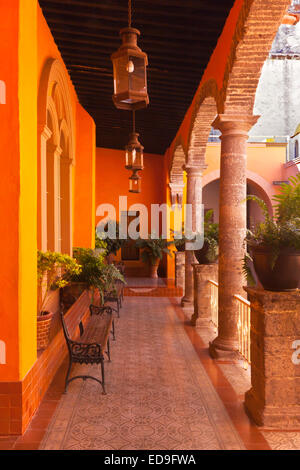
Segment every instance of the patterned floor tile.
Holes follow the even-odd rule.
[[[108,450],[127,449],[165,449],[169,450],[186,449],[245,449],[243,444],[229,417],[225,408],[208,377],[168,298],[127,297],[121,312],[121,318],[116,322],[117,341],[112,343],[112,362],[106,365],[107,395],[103,396],[98,384],[91,381],[71,383],[67,393],[62,398],[39,449],[99,449]]]

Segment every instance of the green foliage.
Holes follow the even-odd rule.
[[[251,269],[249,265],[250,262],[253,262],[252,258],[248,252],[246,252],[243,259],[242,271],[244,276],[247,281],[247,285],[250,286],[255,286],[256,284],[254,277],[253,277]]]
[[[172,253],[168,247],[173,244],[173,241],[168,241],[161,237],[155,238],[151,238],[150,234],[148,239],[138,239],[136,242],[136,246],[143,250],[141,256],[143,263],[149,263],[155,265],[157,260],[159,259],[161,260],[163,256],[163,252],[172,257]]]
[[[219,243],[218,245],[219,237],[219,223],[213,223],[213,210],[211,209],[205,214],[204,219],[204,246],[206,245],[208,248],[207,252],[205,256],[209,262],[215,262],[218,256],[219,252]]]
[[[125,282],[123,275],[120,272],[114,265],[108,265],[104,263],[105,252],[98,255],[91,249],[83,248],[74,248],[73,254],[75,258],[82,267],[81,272],[71,278],[73,282],[83,282],[90,288],[99,290],[100,294],[103,299],[104,292],[108,291],[112,292],[115,288],[115,284],[116,280]]]
[[[107,244],[106,240],[102,240],[98,235],[96,230],[95,237],[95,248],[98,249],[105,251],[105,255],[107,252]]]
[[[208,211],[207,212],[204,217],[204,241],[207,241],[209,245],[215,246],[218,245],[219,235],[219,225],[218,223],[214,223],[212,222],[213,218],[213,211],[212,209]]]
[[[49,251],[46,252],[38,251],[37,262],[38,293],[38,308],[39,312],[42,312],[50,290],[54,290],[65,286],[69,283],[71,276],[80,275],[81,267],[79,263],[68,255]]]
[[[280,223],[288,222],[293,219],[300,219],[300,173],[295,176],[289,178],[290,185],[283,183],[280,188],[281,190],[280,194],[274,196],[273,198],[276,203],[274,206],[277,221]]]
[[[175,246],[178,251],[184,251],[184,247],[187,240],[184,233],[184,224],[182,224],[182,228],[181,232],[179,231],[175,231],[172,229],[170,230],[172,237],[174,246]]]
[[[97,234],[97,237],[100,241],[105,242],[106,253],[107,255],[112,254],[116,255],[119,250],[124,244],[126,241],[126,239],[120,239],[119,236],[119,224],[118,222],[114,222],[116,225],[116,238],[110,238],[108,237],[103,240]],[[104,233],[108,232],[109,223],[113,223],[110,220],[104,227]]]
[[[257,224],[253,232],[249,231],[247,233],[246,241],[249,246],[263,246],[270,247],[272,251],[272,255],[271,266],[274,267],[279,253],[282,249],[288,248],[300,250],[300,174],[295,177],[288,178],[291,184],[283,183],[280,187],[280,193],[272,198],[277,203],[273,205],[275,212],[275,217],[269,215],[267,206],[264,201],[253,195],[247,196],[247,200],[251,200],[257,203],[262,210],[264,217],[264,221]]]
[[[209,248],[207,256],[208,258],[214,260],[218,252],[219,227],[218,223],[212,223],[213,217],[213,209],[207,211],[204,217],[204,240]],[[184,233],[184,226],[183,224],[182,233],[182,238],[176,238],[176,236],[179,236],[179,232],[172,231],[173,233],[173,242],[176,248],[181,247],[187,242],[193,241],[193,239],[187,237]]]

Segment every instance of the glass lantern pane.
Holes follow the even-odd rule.
[[[134,192],[136,193],[141,191],[141,179],[139,178],[137,179],[129,178],[129,190],[130,192]]]
[[[145,62],[144,58],[137,57],[133,56],[129,56],[129,61],[133,63],[134,69],[133,73],[129,73],[129,87],[131,91],[145,92],[146,94],[146,69]]]
[[[128,61],[128,57],[127,55],[115,58],[113,63],[114,67],[114,93],[117,94],[123,93],[127,91],[128,91],[129,84],[128,77],[129,74],[127,70]]]

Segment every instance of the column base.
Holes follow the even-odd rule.
[[[216,337],[213,341],[209,343],[209,353],[212,358],[215,359],[238,360],[239,358],[238,347],[236,343],[235,342],[225,341],[218,338],[220,337]]]
[[[194,304],[193,300],[189,299],[184,296],[181,300],[181,307],[185,309],[190,309],[188,310],[194,309]]]
[[[208,327],[211,323],[211,318],[207,317],[208,318],[198,317],[199,316],[195,313],[194,313],[191,318],[191,325],[197,328]]]
[[[258,426],[262,426],[270,428],[286,430],[300,430],[300,405],[284,406],[274,406],[266,405],[255,396],[253,389],[251,389],[245,393],[245,398],[244,407],[247,414]]]

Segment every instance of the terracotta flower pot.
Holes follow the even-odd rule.
[[[46,349],[49,343],[49,336],[52,319],[55,313],[51,312],[43,311],[37,318],[37,348],[38,350],[42,350]]]
[[[209,251],[209,244],[205,241],[203,245],[202,249],[194,251],[195,256],[199,264],[213,264],[217,263],[218,259],[218,254],[216,253],[214,258],[208,257]]]
[[[113,264],[113,263],[115,259],[115,255],[112,253],[111,253],[106,256],[107,264]]]
[[[183,245],[178,245],[176,246],[176,250],[179,252],[184,252],[185,250],[185,243],[181,244]]]
[[[64,307],[64,311],[67,311],[80,296],[87,287],[86,283],[82,282],[71,282],[71,283],[64,287],[60,292],[61,297],[61,301]]]
[[[155,264],[150,263],[149,268],[149,274],[150,278],[158,278],[158,274],[157,273],[158,267],[160,263],[160,259],[158,258],[155,262]]]
[[[300,287],[300,252],[293,249],[286,248],[281,250],[272,270],[272,251],[270,247],[261,245],[259,246],[254,246],[250,248],[253,260],[254,268],[258,278],[265,290],[276,291],[289,291],[294,290]]]

